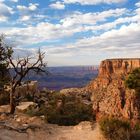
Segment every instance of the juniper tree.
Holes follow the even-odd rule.
[[[4,37],[2,34],[0,37],[0,87],[3,88],[4,84],[6,84],[9,80],[10,76],[9,78],[8,66],[9,64],[7,60],[8,60],[8,56],[11,56],[12,52],[13,51],[8,51],[6,47],[7,47],[5,43],[4,42]]]

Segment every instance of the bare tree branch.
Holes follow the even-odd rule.
[[[14,113],[15,109],[14,98],[16,90],[16,88],[20,85],[24,78],[28,75],[30,71],[33,71],[38,74],[43,73],[48,74],[48,71],[46,71],[46,63],[44,63],[44,60],[43,62],[45,55],[45,53],[42,53],[39,48],[39,52],[38,50],[36,59],[32,59],[34,58],[29,56],[23,58],[19,58],[19,56],[15,61],[9,54],[8,59],[9,63],[13,69],[14,71],[14,75],[12,76],[11,74],[11,83],[12,89],[10,98],[11,100],[10,99],[11,103],[10,101],[11,109],[11,113]],[[12,48],[7,48],[10,53],[11,49]]]

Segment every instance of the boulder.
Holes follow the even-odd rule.
[[[20,112],[24,112],[28,110],[29,109],[35,109],[37,106],[37,104],[33,102],[22,102],[17,106],[16,107],[16,113]]]
[[[6,113],[10,112],[10,105],[2,105],[4,106],[0,106],[0,113],[6,112],[4,113],[8,112]]]
[[[8,119],[8,118],[7,114],[3,113],[1,114],[0,115],[0,121],[4,121]]]
[[[33,117],[27,116],[29,115],[21,114],[17,114],[19,115],[15,115],[14,118],[14,122],[17,121],[15,122],[21,125],[24,125],[22,124],[27,125],[27,124],[30,125],[39,125],[40,126],[44,124],[44,118],[35,116]]]

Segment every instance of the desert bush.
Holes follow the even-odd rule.
[[[93,119],[92,106],[91,104],[89,105],[84,104],[81,99],[73,95],[71,96],[60,95],[60,93],[55,93],[48,95],[48,101],[47,105],[45,104],[39,105],[39,109],[37,110],[27,110],[29,111],[25,112],[31,116],[37,116],[44,115],[47,120],[47,122],[60,125],[75,125],[82,121],[89,121]]]
[[[130,140],[131,130],[130,123],[127,121],[117,120],[119,119],[113,118],[109,118],[105,117],[107,118],[102,118],[99,123],[100,124],[100,128],[102,132],[106,139],[107,138],[109,140]]]
[[[138,122],[132,127],[131,134],[131,140],[140,140],[140,123]]]
[[[51,107],[50,111],[47,111],[47,119],[49,123],[53,123],[61,125],[75,125],[82,121],[90,121],[92,117],[92,106],[90,105],[86,105],[80,102],[68,102],[64,104],[60,107],[59,108],[52,106]]]
[[[24,99],[27,99],[27,101],[34,101],[34,98],[32,94],[31,93],[27,93],[29,94],[25,95]]]
[[[80,98],[78,98],[74,95],[69,95],[69,96],[57,94],[57,97],[56,94],[54,100],[53,98],[53,103],[51,100],[49,103],[49,107],[48,105],[46,116],[47,114],[47,119],[49,123],[53,123],[61,125],[75,125],[82,121],[90,121],[93,117],[92,109],[92,105],[88,105],[84,104]]]
[[[45,115],[47,110],[46,109],[44,106],[45,105],[42,105],[38,108],[36,108],[32,107],[34,108],[30,107],[23,113],[27,114],[32,117],[35,116],[40,116]]]
[[[130,89],[135,89],[137,93],[140,93],[140,68],[137,68],[131,72],[125,80],[125,84],[127,88],[128,87]]]

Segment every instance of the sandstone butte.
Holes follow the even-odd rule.
[[[140,97],[136,97],[135,90],[131,90],[125,87],[124,81],[128,74],[136,68],[140,67],[140,58],[130,58],[128,59],[108,59],[101,62],[99,69],[99,73],[96,79],[92,81],[88,84],[87,88],[91,93],[92,91],[92,95],[91,99],[93,103],[93,109],[96,113],[98,118],[105,115],[112,116],[129,119],[140,119]]]

